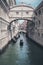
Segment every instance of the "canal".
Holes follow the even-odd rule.
[[[25,34],[21,34],[19,39],[18,39],[16,43],[12,43],[12,41],[10,45],[9,43],[9,45],[5,52],[1,55],[0,56],[0,65],[43,65],[43,49],[41,48],[39,48],[41,47],[35,44],[35,43],[30,40],[26,38]],[[20,47],[20,39],[23,39],[23,43],[24,42],[22,47],[21,45]]]

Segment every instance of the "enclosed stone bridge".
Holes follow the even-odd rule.
[[[16,5],[10,8],[9,15],[10,22],[9,26],[11,27],[13,22],[16,22],[18,20],[26,20],[30,22],[30,21],[35,22],[33,21],[34,15],[34,9],[30,6],[23,4],[19,5]],[[13,37],[12,35],[14,34],[10,35]]]
[[[14,20],[23,19],[28,20],[32,20],[34,16],[34,9],[30,6],[23,4],[19,5],[16,5],[11,8],[10,9],[9,14],[10,22]]]

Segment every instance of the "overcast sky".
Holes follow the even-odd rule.
[[[26,3],[24,4],[29,4],[33,7],[36,8],[34,7],[38,7],[36,6],[43,0],[16,0],[16,3],[19,4],[22,2]]]

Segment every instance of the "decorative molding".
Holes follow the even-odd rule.
[[[33,9],[34,9],[34,8],[28,5],[16,5],[11,8],[10,9],[17,7],[27,7]]]
[[[31,12],[35,12],[32,10],[10,10],[10,12],[27,12],[25,11]]]
[[[11,18],[11,21],[18,20],[31,20],[35,17],[8,17]]]

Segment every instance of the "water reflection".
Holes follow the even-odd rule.
[[[29,40],[26,39],[25,35],[23,35],[21,34],[19,39],[16,41],[18,42],[13,45],[12,46],[12,41],[5,53],[0,56],[0,65],[43,65],[43,49],[42,49],[39,47],[34,43]],[[23,43],[24,42],[22,47],[21,45],[20,47],[20,39],[23,39]]]

